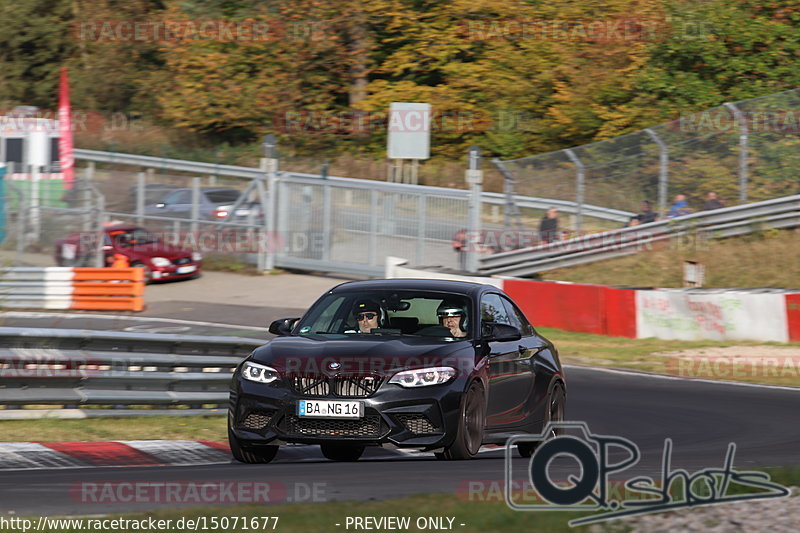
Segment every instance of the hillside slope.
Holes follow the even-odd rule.
[[[672,241],[666,248],[647,251],[634,255],[571,268],[549,271],[541,274],[541,279],[569,281],[584,283],[632,286],[682,287],[683,262],[687,260],[698,261],[705,266],[705,287],[711,288],[728,287],[775,287],[800,289],[800,230],[768,230],[758,234],[744,237],[715,240]]]

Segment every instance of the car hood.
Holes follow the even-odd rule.
[[[474,364],[474,349],[470,341],[448,341],[425,337],[403,336],[377,336],[356,334],[350,335],[317,335],[277,337],[254,351],[252,360],[271,366],[284,376],[355,375],[369,375],[390,376],[402,369],[442,366],[459,367],[459,361],[466,360]]]

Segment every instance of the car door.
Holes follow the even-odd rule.
[[[517,393],[520,397],[525,396],[526,398],[519,414],[521,425],[533,425],[543,417],[546,403],[549,376],[553,373],[541,356],[548,345],[536,332],[521,310],[507,297],[501,296],[511,324],[519,329],[522,336],[519,342],[519,354],[518,367],[525,370],[524,374],[526,379],[520,379],[518,383],[521,389]]]
[[[160,209],[164,216],[180,218],[186,218],[190,215],[191,209],[191,190],[185,189],[181,189],[171,193],[164,198],[164,207]]]
[[[488,358],[489,389],[487,411],[487,429],[494,431],[518,426],[524,423],[528,411],[527,406],[533,385],[531,350],[524,338],[514,341],[488,341]],[[481,331],[484,336],[494,323],[504,324],[519,327],[510,316],[504,298],[498,293],[485,293],[481,299]]]

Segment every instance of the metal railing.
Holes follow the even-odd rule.
[[[594,204],[629,211],[637,210],[641,201],[649,201],[660,215],[664,215],[674,195],[684,194],[698,209],[706,199],[708,192],[714,192],[728,205],[738,204],[800,194],[800,182],[797,178],[800,161],[795,145],[800,126],[797,119],[800,108],[800,88],[724,105],[703,111],[684,115],[670,122],[593,143],[512,160],[493,161],[505,178],[512,197],[546,195],[557,199],[574,201],[577,205]],[[581,215],[587,216],[586,211],[578,213],[572,229],[581,230]]]
[[[76,159],[102,164],[154,169],[159,172],[187,173],[218,177],[250,180],[247,191],[264,190],[267,197],[263,211],[268,214],[261,229],[272,242],[257,256],[259,266],[303,269],[359,275],[378,276],[383,275],[385,256],[402,254],[417,266],[429,265],[458,268],[460,257],[452,248],[453,235],[470,227],[469,213],[470,191],[466,190],[280,171],[268,165],[264,169],[87,150],[75,150]],[[531,221],[554,205],[567,214],[581,213],[604,221],[602,227],[627,221],[633,213],[591,205],[579,206],[573,202],[539,197],[516,197],[516,204],[527,210]],[[507,195],[499,193],[482,193],[480,199],[483,229],[501,229],[503,222],[501,212],[508,204]],[[137,222],[155,221],[162,225],[169,221],[145,216],[138,205]],[[144,172],[137,176],[141,187],[144,183]],[[116,212],[114,218],[126,219],[122,213]],[[193,177],[193,185],[197,187],[198,178]]]
[[[693,234],[716,238],[728,237],[747,234],[771,228],[779,229],[800,227],[800,195],[702,212],[671,219],[606,232],[590,234],[566,240],[535,247],[506,251],[480,258],[480,272],[486,275],[529,276],[543,271],[574,266],[637,253],[650,249],[653,243]]]
[[[99,331],[0,327],[0,406],[0,418],[37,418],[43,405],[53,409],[78,409],[87,416],[198,414],[220,413],[227,405],[232,371],[253,349],[267,341],[246,338],[153,334]]]
[[[215,176],[223,176],[248,179],[265,179],[265,172],[260,168],[218,164],[131,154],[80,149],[74,149],[75,159],[100,163],[124,165],[178,172],[185,172],[202,175]],[[334,176],[327,176],[289,171],[280,172],[283,179],[300,178],[310,178],[316,181],[324,179],[339,184],[348,184],[356,188],[372,187],[380,183],[395,187],[397,191],[428,191],[432,194],[450,194],[456,197],[467,198],[470,191],[440,187],[401,184]],[[545,210],[554,205],[566,213],[578,213],[578,204],[573,201],[543,197],[519,196],[515,199],[520,207]],[[623,210],[613,209],[592,205],[583,205],[583,212],[586,216],[618,222],[623,222],[635,213]],[[505,195],[500,193],[483,192],[482,204],[503,206],[506,200]]]

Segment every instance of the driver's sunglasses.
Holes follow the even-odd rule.
[[[358,313],[356,316],[357,320],[359,321],[366,320],[364,319],[370,320],[374,319],[377,315],[377,313],[372,312],[369,312],[365,313]]]

